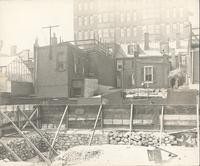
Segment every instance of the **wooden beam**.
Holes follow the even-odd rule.
[[[10,152],[13,157],[14,157],[16,161],[22,161],[18,155],[8,146],[5,144],[0,140],[0,144],[2,144],[8,152]]]
[[[200,130],[199,132],[200,128],[199,124],[200,126],[199,119],[200,121],[199,116],[199,98],[197,97],[196,111],[197,117],[197,141],[198,155],[199,157],[200,153],[199,151],[200,149]],[[198,158],[199,163],[200,161],[200,159]]]
[[[103,105],[101,104],[99,108],[98,113],[96,117],[95,123],[93,129],[92,135],[90,137],[89,141],[89,145],[90,147],[94,136],[97,124],[99,118],[102,108]]]
[[[57,156],[58,154],[55,149],[51,147],[51,145],[48,141],[42,134],[39,130],[34,124],[33,122],[29,120],[28,116],[20,109],[19,108],[20,111],[29,122],[33,127],[38,134],[42,137],[45,142],[46,144],[47,142],[47,144],[53,151]]]
[[[30,121],[31,121],[35,114],[37,110],[37,108],[35,109],[34,110],[28,118]],[[29,122],[28,119],[22,127],[21,130],[25,129],[26,125],[27,126]]]
[[[164,127],[163,126],[164,122],[163,124],[164,116],[164,106],[162,106],[161,111],[160,124],[160,136],[159,141],[160,139],[160,144],[161,146],[162,138],[162,134]]]
[[[6,114],[1,111],[0,110],[0,114],[9,121],[10,121],[13,126],[22,137],[27,141],[36,152],[43,160],[49,164],[51,163],[37,148],[29,139],[24,133],[23,135],[23,133],[15,124]]]
[[[62,116],[58,127],[53,140],[51,145],[52,149],[54,146],[58,135],[62,124],[65,116],[68,110],[68,104],[65,108],[64,112]],[[50,149],[48,156],[48,160],[49,159],[51,155],[51,151]]]
[[[131,143],[132,129],[133,125],[133,104],[131,104],[130,117],[129,131],[130,135],[129,136],[129,146]]]

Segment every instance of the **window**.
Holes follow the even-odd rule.
[[[173,33],[174,32],[176,32],[177,25],[174,23],[172,26]]]
[[[176,8],[173,8],[173,16],[175,19],[176,15]]]
[[[185,66],[186,64],[186,56],[181,56],[181,64]]]
[[[94,6],[94,2],[90,2],[90,10],[93,10]]]
[[[127,17],[125,18],[127,18],[127,22],[130,22],[131,21],[131,17],[130,13],[127,13]]]
[[[90,25],[93,25],[94,23],[94,17],[92,16],[90,16]]]
[[[82,24],[82,17],[78,17],[78,25],[81,26]]]
[[[124,22],[124,14],[122,12],[120,15],[120,21],[123,22]]]
[[[109,37],[109,35],[108,31],[109,33],[108,29],[104,29],[103,32],[103,37],[105,38]]]
[[[86,17],[84,17],[84,25],[87,26],[88,24],[88,18]]]
[[[84,39],[88,39],[89,37],[88,32],[86,30],[84,33]]]
[[[183,17],[183,8],[181,8],[180,11],[180,17]]]
[[[121,37],[125,37],[125,34],[124,29],[121,29],[120,34]]]
[[[184,26],[182,22],[180,25],[180,33],[183,33],[184,29]]]
[[[102,15],[100,14],[99,13],[98,18],[99,23],[102,23]]]
[[[136,21],[137,17],[136,12],[134,12],[133,15],[133,20]]]
[[[65,70],[66,68],[66,61],[65,57],[64,52],[59,52],[57,53],[56,62],[56,70],[61,72]]]
[[[103,14],[103,22],[108,22],[108,14]]]
[[[111,38],[112,37],[113,39],[114,35],[114,29],[110,29],[110,30],[109,34]]]
[[[94,39],[94,31],[90,31],[90,39]]]
[[[121,60],[117,60],[117,71],[121,71],[123,68],[123,61]]]
[[[78,8],[80,12],[82,9],[82,3],[79,3]]]
[[[149,25],[148,28],[148,32],[151,34],[155,33],[154,32],[154,26],[153,25]]]
[[[144,66],[144,80],[145,82],[149,82],[150,83],[151,82],[152,84],[153,80],[153,66]]]
[[[130,37],[131,35],[131,33],[130,28],[127,28],[127,37]]]
[[[155,25],[155,33],[158,34],[160,33],[160,25]]]
[[[98,30],[98,34],[99,38],[102,38],[102,30],[100,30],[102,29]]]
[[[133,28],[133,33],[135,37],[137,34],[137,28]]]
[[[114,14],[112,12],[109,16],[109,20],[110,22],[114,22]]]
[[[166,11],[166,17],[169,18],[170,16],[170,12],[168,8]]]
[[[166,33],[169,34],[170,32],[170,25],[168,25],[170,24],[166,25]]]
[[[87,3],[84,3],[84,10],[87,10],[88,8],[88,7]]]

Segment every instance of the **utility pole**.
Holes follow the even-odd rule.
[[[50,36],[49,41],[50,39],[49,44],[49,59],[52,59],[52,55],[51,51],[52,53],[51,46],[52,46],[51,41],[51,34],[52,28],[59,27],[59,25],[53,25],[55,26],[41,27],[47,29],[48,27],[49,31],[49,38]]]

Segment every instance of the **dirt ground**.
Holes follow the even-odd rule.
[[[168,153],[161,151],[162,159],[162,163],[156,163],[153,161],[149,161],[148,157],[147,152],[148,147],[139,146],[117,145],[102,145],[100,146],[78,146],[70,149],[66,152],[62,152],[56,159],[58,159],[50,165],[53,166],[66,166],[70,165],[77,166],[122,166],[145,165],[163,165],[170,166],[168,165],[175,166],[197,166],[199,161],[198,152],[198,148],[174,147],[176,146],[164,146],[163,148],[172,152],[179,156],[173,158],[169,157]],[[36,158],[26,162],[12,162],[0,161],[0,166],[47,166],[47,164],[40,162],[39,163],[37,158]],[[84,156],[90,152],[95,152],[100,152],[96,155],[87,157],[87,160]],[[69,157],[70,156],[71,160],[66,163],[65,157]],[[83,155],[75,155],[78,153]],[[89,153],[92,154],[94,153]]]

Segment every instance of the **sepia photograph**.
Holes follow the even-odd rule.
[[[200,166],[200,161],[199,74],[199,5],[200,0],[0,0],[0,166]]]

